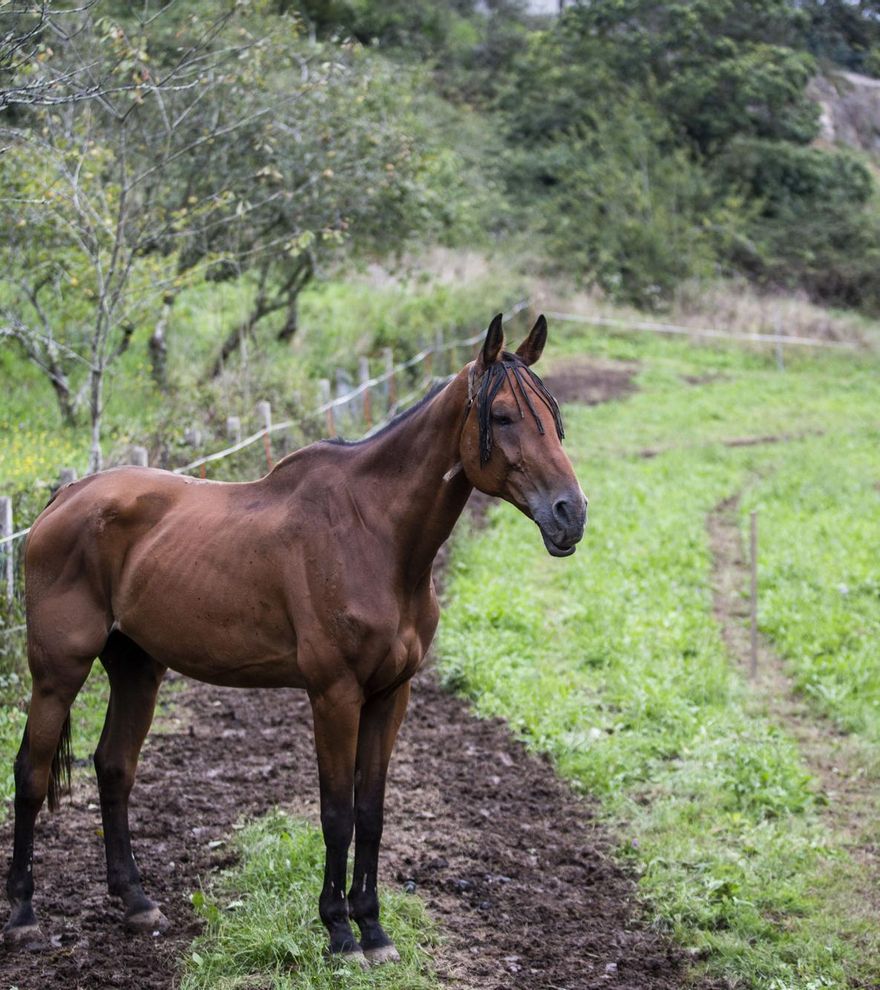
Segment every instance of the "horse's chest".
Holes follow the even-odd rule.
[[[364,685],[369,693],[381,691],[410,679],[417,671],[425,655],[426,648],[415,627],[406,627],[401,629],[389,644],[380,661],[370,669],[365,671]]]

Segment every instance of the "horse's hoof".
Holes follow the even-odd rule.
[[[330,957],[341,965],[350,966],[364,970],[369,969],[370,964],[361,948],[358,947],[350,951],[338,953],[335,953]]]
[[[398,951],[394,945],[389,943],[388,945],[378,947],[364,950],[365,957],[370,966],[375,966],[387,963],[395,963],[400,962],[400,956]]]
[[[33,950],[44,948],[47,944],[39,925],[34,924],[22,925],[11,928],[3,928],[3,943],[11,950]]]
[[[125,917],[125,926],[131,933],[144,933],[158,935],[169,929],[170,923],[157,906]]]

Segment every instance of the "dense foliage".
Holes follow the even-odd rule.
[[[553,19],[530,18],[514,0],[479,5],[463,0],[441,4],[302,0],[299,8],[321,36],[353,37],[399,60],[432,61],[437,85],[449,100],[480,107],[504,139],[503,173],[509,198],[506,214],[496,217],[496,231],[527,228],[538,241],[545,266],[597,284],[611,294],[646,306],[661,303],[684,277],[741,272],[776,287],[800,287],[825,302],[875,308],[880,304],[880,289],[875,272],[880,229],[869,163],[839,150],[815,147],[819,110],[806,93],[809,78],[830,64],[872,72],[877,63],[878,4],[837,0],[682,0],[661,4],[643,0],[581,0]]]
[[[100,464],[107,370],[146,332],[155,384],[167,389],[176,302],[182,290],[206,282],[240,283],[250,301],[238,320],[225,328],[201,370],[203,380],[220,379],[245,341],[264,351],[272,338],[288,341],[298,332],[300,294],[309,281],[342,263],[398,258],[406,249],[446,242],[524,257],[531,270],[557,271],[638,306],[662,306],[686,279],[742,274],[766,286],[804,289],[821,302],[880,309],[880,213],[869,155],[818,143],[818,107],[807,95],[808,80],[831,65],[871,72],[878,63],[878,4],[837,0],[581,0],[554,17],[530,15],[525,1],[251,0],[230,4],[99,1],[76,8],[4,9],[0,53],[3,211],[0,215],[0,330],[51,383],[63,420],[92,426],[92,468]]]

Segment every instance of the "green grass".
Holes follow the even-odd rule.
[[[820,710],[841,725],[880,746],[880,524],[880,417],[857,432],[842,436],[832,434],[807,444],[799,444],[766,464],[771,471],[749,488],[743,509],[760,509],[762,560],[760,583],[762,629],[772,637],[778,649],[787,659],[796,682]]]
[[[844,843],[821,819],[813,785],[793,739],[762,712],[727,655],[712,611],[706,515],[723,499],[743,489],[742,514],[760,505],[762,524],[762,623],[820,709],[874,741],[880,688],[874,633],[880,614],[875,549],[880,543],[880,496],[873,487],[880,471],[875,422],[880,396],[878,365],[838,358],[794,361],[782,375],[758,355],[710,350],[669,342],[571,335],[561,343],[569,354],[592,350],[644,361],[639,393],[623,403],[565,410],[570,452],[591,502],[591,524],[576,557],[558,562],[546,556],[534,526],[505,505],[490,513],[488,529],[456,542],[439,640],[441,670],[449,684],[469,695],[480,713],[505,717],[531,746],[551,754],[559,771],[577,786],[598,796],[621,834],[621,853],[633,862],[650,912],[715,973],[740,986],[773,989],[875,985],[880,976],[880,949],[875,927],[847,897],[858,877]],[[826,431],[788,444],[728,449],[723,439]],[[700,369],[723,375],[696,387],[684,385],[680,376]],[[638,456],[645,447],[664,451],[651,459]]]
[[[244,828],[235,838],[241,861],[213,881],[206,892],[196,892],[193,902],[208,924],[185,958],[181,990],[328,990],[342,986],[357,988],[383,988],[387,990],[428,990],[436,986],[430,952],[438,937],[418,897],[382,890],[383,924],[394,937],[402,962],[362,972],[348,965],[341,973],[339,964],[325,957],[326,932],[316,913],[323,869],[324,847],[319,829],[275,812]]]

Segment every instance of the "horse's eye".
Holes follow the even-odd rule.
[[[494,424],[501,426],[510,425],[514,422],[512,417],[504,413],[493,414],[492,420]]]

